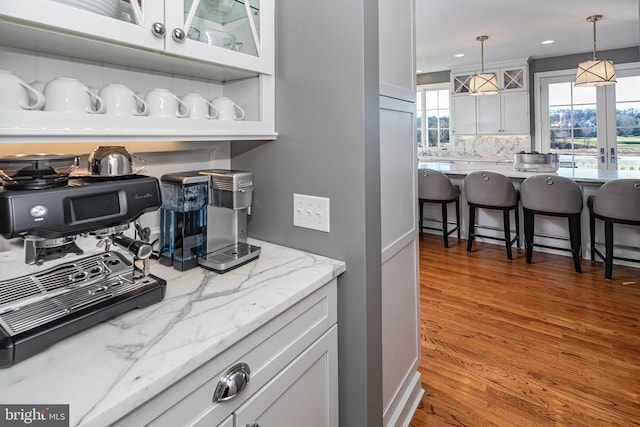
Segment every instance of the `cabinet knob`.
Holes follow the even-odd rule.
[[[250,368],[246,363],[241,362],[228,369],[219,381],[213,395],[213,402],[222,402],[233,398],[246,387],[249,382],[250,376]]]
[[[175,28],[172,32],[172,36],[175,41],[178,42],[182,42],[186,39],[186,35],[185,31],[180,28]]]
[[[160,22],[156,22],[152,24],[151,30],[153,35],[158,38],[163,38],[166,33],[166,30],[165,25]]]

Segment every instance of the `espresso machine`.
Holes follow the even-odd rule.
[[[40,156],[16,158],[16,166],[1,160],[3,185],[0,189],[0,235],[16,248],[15,267],[10,267],[5,260],[0,277],[0,368],[6,368],[40,352],[63,338],[135,308],[145,307],[164,299],[166,282],[150,273],[151,244],[144,240],[149,236],[137,221],[143,213],[157,210],[162,204],[159,182],[156,178],[133,174],[113,177],[93,176],[69,177],[69,171],[55,163],[59,158],[44,159]],[[20,245],[25,256],[19,256]],[[29,169],[34,177],[27,178]]]
[[[260,247],[247,243],[247,218],[250,213],[253,190],[253,172],[237,170],[213,169],[209,170],[180,172],[163,175],[160,180],[163,197],[161,213],[160,262],[182,271],[199,266],[221,273],[234,269],[259,257]]]

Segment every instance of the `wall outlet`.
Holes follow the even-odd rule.
[[[293,194],[293,225],[326,232],[330,232],[330,199],[321,197],[312,196],[297,194]]]

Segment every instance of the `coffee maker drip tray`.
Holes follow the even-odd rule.
[[[12,279],[0,281],[0,325],[10,337],[49,323],[68,315],[130,291],[146,284],[133,281],[133,264],[118,252],[105,252],[100,254],[84,258],[71,263],[61,264],[50,269]]]
[[[259,256],[261,248],[256,246],[241,242],[236,243],[208,253],[207,255],[198,259],[198,264],[203,267],[220,273],[224,273],[228,271],[236,268],[255,259]]]

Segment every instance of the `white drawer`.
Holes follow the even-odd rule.
[[[201,425],[217,425],[270,380],[315,341],[337,321],[337,280],[334,279],[327,285],[318,290],[284,312],[179,381],[117,422],[114,426],[147,425],[158,427],[167,427]],[[217,403],[213,403],[213,394],[218,382],[228,368],[240,362],[248,364],[251,370],[249,383],[236,397],[226,401]]]

